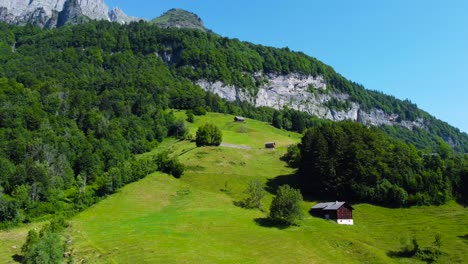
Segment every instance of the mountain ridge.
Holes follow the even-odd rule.
[[[461,133],[457,128],[451,129],[448,124],[442,123],[407,100],[402,101],[378,92],[367,90],[362,86],[346,79],[334,71],[333,68],[301,52],[294,52],[287,48],[276,49],[221,37],[206,29],[201,18],[192,12],[173,8],[149,22],[163,28],[174,28],[197,29],[205,34],[189,34],[191,41],[198,42],[203,38],[213,42],[211,47],[187,46],[171,36],[162,44],[163,49],[157,51],[158,56],[167,64],[183,71],[183,75],[206,91],[213,93],[229,101],[243,101],[257,107],[271,107],[280,111],[285,107],[304,112],[317,117],[334,121],[351,120],[367,125],[402,127],[409,130],[425,130],[442,138],[455,149],[468,143],[468,138],[461,143],[459,139],[468,137],[467,133]],[[102,10],[107,10],[111,20],[124,24],[134,20],[126,20],[123,11],[117,8],[110,11],[102,0],[91,1],[87,0],[50,0],[41,2],[44,7],[36,8],[30,17],[44,28],[83,23],[93,19],[85,14],[102,14]],[[12,0],[0,0],[0,18],[22,13],[20,5],[15,7]],[[21,0],[24,6],[38,7],[35,0],[27,1]],[[242,50],[244,58],[237,57],[238,49]],[[444,129],[432,129],[434,123]],[[50,11],[51,7],[61,11]],[[13,13],[8,13],[10,7]],[[94,15],[95,19],[100,15]],[[47,17],[51,13],[52,17]]]
[[[133,17],[126,15],[120,8],[114,8],[110,10],[103,0],[46,0],[42,1],[34,0],[0,0],[0,20],[10,24],[19,25],[32,24],[40,27],[51,28],[59,27],[64,25],[82,23],[91,20],[105,20],[122,24],[140,20],[142,18]],[[57,20],[60,15],[62,18],[60,22]],[[69,16],[70,20],[63,20]]]

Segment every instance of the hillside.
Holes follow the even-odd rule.
[[[106,22],[93,22],[88,24],[52,31],[40,31],[27,28],[3,27],[2,59],[9,62],[3,65],[3,76],[19,80],[27,86],[36,83],[50,82],[59,87],[76,87],[77,82],[83,87],[90,87],[90,80],[82,80],[79,70],[90,73],[83,76],[94,78],[102,87],[92,87],[98,89],[125,85],[130,81],[134,87],[134,78],[111,83],[110,79],[115,78],[116,70],[123,71],[125,67],[116,68],[120,60],[146,61],[142,63],[124,65],[131,71],[155,61],[153,56],[157,55],[165,64],[160,66],[171,72],[163,86],[172,88],[167,92],[180,98],[171,101],[171,107],[189,109],[197,105],[221,112],[228,111],[263,120],[272,120],[274,109],[285,112],[281,113],[282,123],[278,127],[300,131],[314,123],[310,116],[328,120],[351,120],[380,127],[388,133],[421,149],[436,147],[441,137],[458,152],[468,152],[468,135],[423,111],[409,101],[402,101],[378,92],[369,91],[360,85],[347,80],[327,65],[302,53],[283,49],[277,49],[226,38],[196,30],[158,29],[146,23],[136,23],[128,25],[110,24]],[[241,105],[240,109],[231,107],[220,109],[220,98],[207,101],[189,98],[194,95],[204,97],[197,87],[188,92],[172,91],[182,84],[186,86],[188,82],[222,98],[236,106]],[[153,78],[145,78],[144,82],[160,87],[162,82]],[[299,119],[292,110],[303,113]],[[270,109],[253,110],[256,106]],[[20,62],[30,61],[29,65]],[[180,83],[175,85],[166,83]]]
[[[186,165],[187,170],[180,180],[161,173],[154,173],[145,178],[122,189],[117,193],[71,219],[71,226],[65,234],[71,242],[75,261],[89,263],[168,262],[200,263],[273,263],[424,263],[415,259],[390,257],[392,251],[399,251],[402,240],[414,235],[422,246],[431,245],[435,234],[440,233],[443,241],[441,263],[466,263],[468,245],[465,236],[468,232],[468,210],[453,203],[436,207],[415,207],[407,209],[390,209],[364,204],[354,205],[355,226],[343,226],[307,215],[301,225],[283,229],[261,225],[266,212],[240,208],[233,203],[241,199],[248,180],[256,176],[264,182],[268,194],[261,208],[267,210],[275,190],[279,184],[292,183],[294,170],[287,167],[280,159],[289,144],[300,141],[298,134],[276,129],[267,124],[248,119],[246,123],[234,123],[232,115],[210,114],[195,118],[195,124],[188,124],[192,134],[197,127],[206,122],[216,123],[222,130],[224,137],[223,142],[252,148],[244,149],[228,147],[208,147],[196,148],[194,143],[170,139],[163,142],[157,149],[139,156],[138,159],[149,159],[152,155],[168,149]],[[18,252],[26,233],[25,228],[33,228],[34,224],[27,227],[0,233],[0,263],[12,263],[12,256]],[[263,144],[267,139],[276,141],[279,147],[275,150],[265,150]],[[315,201],[306,199],[302,206],[305,213]],[[185,119],[185,112],[175,112],[176,116]]]
[[[268,107],[280,110],[285,108],[297,110],[319,118],[336,121],[351,120],[371,126],[379,126],[388,133],[420,148],[435,147],[440,137],[459,152],[468,152],[468,135],[429,114],[407,100],[402,101],[380,92],[367,90],[361,85],[348,80],[335,71],[329,66],[301,52],[294,52],[287,48],[275,49],[221,37],[206,29],[201,18],[195,14],[181,9],[170,9],[162,15],[148,22],[163,28],[196,29],[208,33],[193,32],[182,37],[178,34],[156,38],[145,35],[132,41],[145,42],[151,40],[154,44],[150,49],[140,50],[132,45],[132,50],[146,54],[156,53],[171,67],[177,69],[177,77],[188,78],[204,90],[213,93],[230,102],[245,102],[256,107]],[[46,1],[20,1],[14,4],[10,1],[0,1],[0,20],[10,24],[21,25],[29,24],[50,28],[86,23],[92,20],[112,21],[125,24],[142,19],[126,16],[122,10],[115,8],[110,11],[104,1],[50,0]],[[126,43],[123,36],[114,36],[114,41]]]

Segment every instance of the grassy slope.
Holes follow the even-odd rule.
[[[224,132],[223,142],[250,146],[252,150],[246,150],[222,147],[195,148],[194,143],[166,140],[159,149],[168,148],[189,168],[180,180],[156,172],[140,181],[131,185],[74,218],[69,233],[72,237],[75,261],[79,262],[83,259],[90,263],[239,263],[418,263],[411,259],[395,259],[387,256],[387,251],[400,249],[400,238],[414,234],[422,246],[429,245],[438,231],[442,234],[444,255],[441,263],[468,263],[468,241],[460,238],[468,234],[468,210],[454,203],[438,207],[419,207],[408,209],[388,209],[365,204],[355,205],[355,226],[340,226],[328,221],[307,216],[301,226],[282,229],[261,226],[254,220],[264,218],[267,213],[256,210],[246,210],[235,206],[233,202],[240,199],[247,180],[252,177],[261,177],[267,184],[267,190],[274,189],[278,179],[287,180],[293,171],[278,160],[287,145],[299,141],[299,135],[275,129],[258,121],[249,120],[244,124],[232,123],[232,117],[219,114],[210,114],[204,117],[196,117],[196,123],[189,127],[194,135],[196,128],[204,122],[216,123]],[[21,245],[26,227],[7,233],[0,233],[0,263],[9,263],[14,252],[11,245]],[[275,141],[280,147],[276,150],[264,150],[263,143],[267,141]],[[272,197],[270,193],[262,206],[267,209]],[[305,212],[312,202],[303,202]],[[184,112],[176,112],[177,116],[184,117]],[[146,159],[150,153],[140,156]]]

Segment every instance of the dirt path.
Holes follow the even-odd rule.
[[[225,144],[224,142],[220,144],[220,146],[232,148],[247,150],[251,150],[252,148],[248,146],[242,145],[238,145],[226,143]]]

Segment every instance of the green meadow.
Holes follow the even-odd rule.
[[[116,193],[71,219],[66,235],[70,241],[75,263],[425,263],[416,259],[392,257],[390,253],[400,250],[402,238],[416,237],[421,247],[430,246],[436,234],[442,234],[442,253],[438,263],[468,263],[468,209],[453,202],[442,206],[418,207],[393,209],[364,204],[354,204],[354,226],[343,226],[327,220],[312,217],[306,212],[316,201],[303,201],[304,218],[300,226],[281,228],[266,225],[264,221],[275,189],[278,185],[292,181],[294,170],[288,167],[280,159],[289,144],[300,142],[300,134],[279,130],[263,122],[247,119],[245,123],[234,123],[233,116],[211,113],[205,116],[196,116],[194,124],[187,124],[194,136],[198,126],[207,122],[215,124],[223,131],[223,142],[230,146],[196,148],[194,142],[167,140],[152,152],[141,155],[141,159],[148,158],[162,150],[169,150],[172,155],[176,155],[186,168],[184,175],[179,179],[160,173],[154,173],[139,181],[126,186]],[[0,233],[0,263],[14,263],[13,255],[18,253],[28,230],[36,225],[32,224]],[[261,178],[268,193],[262,204],[263,211],[239,208],[235,202],[242,199],[244,190],[250,178]],[[264,148],[264,142],[275,141],[279,147],[273,150]],[[179,111],[174,114],[180,118],[185,118],[185,112]]]

